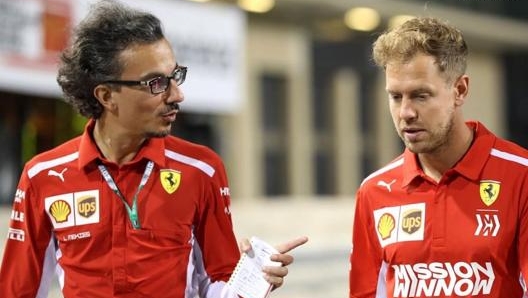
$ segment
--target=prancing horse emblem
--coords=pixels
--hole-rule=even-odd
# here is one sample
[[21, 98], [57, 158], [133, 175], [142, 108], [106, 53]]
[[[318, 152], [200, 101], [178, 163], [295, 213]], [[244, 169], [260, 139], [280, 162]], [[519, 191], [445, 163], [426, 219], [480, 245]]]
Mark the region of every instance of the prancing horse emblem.
[[167, 169], [164, 169], [160, 170], [160, 177], [161, 183], [165, 191], [169, 194], [171, 194], [175, 192], [178, 188], [180, 184], [181, 178], [181, 172], [175, 170]]
[[480, 197], [483, 202], [486, 206], [490, 206], [491, 205], [497, 200], [500, 190], [500, 182], [491, 180], [481, 180], [480, 183]]

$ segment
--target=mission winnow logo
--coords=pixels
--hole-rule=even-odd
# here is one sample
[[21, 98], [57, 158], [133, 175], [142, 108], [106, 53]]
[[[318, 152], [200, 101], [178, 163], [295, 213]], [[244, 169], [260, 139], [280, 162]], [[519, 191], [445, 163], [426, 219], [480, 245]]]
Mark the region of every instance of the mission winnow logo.
[[429, 297], [448, 296], [465, 297], [486, 295], [490, 293], [495, 279], [493, 268], [490, 262], [482, 264], [475, 262], [465, 262], [449, 263], [434, 262], [430, 263], [402, 264], [392, 266], [395, 282], [393, 294], [394, 297]]

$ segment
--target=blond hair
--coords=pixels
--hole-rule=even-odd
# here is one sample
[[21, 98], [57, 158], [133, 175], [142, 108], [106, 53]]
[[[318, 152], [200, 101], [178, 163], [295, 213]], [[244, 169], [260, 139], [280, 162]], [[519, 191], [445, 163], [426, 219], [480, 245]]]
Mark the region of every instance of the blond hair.
[[407, 63], [416, 55], [420, 53], [434, 57], [436, 63], [441, 73], [445, 75], [447, 81], [452, 81], [464, 74], [466, 70], [468, 50], [467, 46], [462, 34], [459, 30], [445, 22], [429, 17], [420, 17], [409, 20], [397, 27], [382, 34], [373, 44], [373, 58], [375, 63], [385, 69], [388, 63]]

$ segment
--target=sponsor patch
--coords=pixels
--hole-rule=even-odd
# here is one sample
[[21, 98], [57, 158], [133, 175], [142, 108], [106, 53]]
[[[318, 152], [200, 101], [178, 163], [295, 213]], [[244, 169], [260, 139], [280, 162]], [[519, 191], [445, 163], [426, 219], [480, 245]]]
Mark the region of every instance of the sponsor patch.
[[175, 170], [169, 169], [163, 169], [161, 170], [160, 171], [160, 179], [162, 186], [167, 193], [170, 194], [174, 193], [178, 188], [180, 184], [181, 180], [181, 172]]
[[25, 238], [25, 231], [20, 229], [9, 228], [8, 231], [8, 239], [17, 241], [24, 242]]
[[76, 226], [87, 224], [98, 223], [100, 219], [99, 194], [99, 190], [92, 190], [88, 191], [78, 192], [74, 193], [74, 197], [76, 212], [75, 220], [76, 220], [75, 224]]
[[488, 207], [492, 205], [498, 198], [500, 190], [500, 182], [491, 180], [481, 180], [480, 183], [480, 197], [483, 203]]
[[422, 241], [424, 238], [425, 214], [425, 203], [418, 203], [406, 205], [389, 207], [373, 210], [376, 230], [380, 243], [382, 247], [398, 242], [409, 241]]
[[25, 197], [25, 191], [21, 190], [22, 189], [17, 189], [15, 195], [14, 202], [17, 203], [21, 203], [22, 201]]
[[62, 238], [62, 241], [66, 242], [69, 241], [76, 240], [80, 239], [87, 238], [91, 237], [91, 235], [89, 231], [84, 231], [86, 232], [83, 232], [72, 234], [67, 235]]
[[394, 218], [390, 213], [386, 213], [381, 216], [377, 226], [378, 232], [382, 240], [386, 240], [386, 239], [390, 238], [391, 235], [395, 228], [396, 223]]
[[394, 283], [393, 297], [470, 297], [481, 297], [489, 295], [492, 291], [495, 275], [491, 262], [487, 262], [483, 264], [476, 262], [459, 262], [455, 263], [443, 262], [434, 262], [430, 263], [400, 264], [391, 266], [394, 271]]
[[496, 210], [479, 209], [475, 215], [476, 217], [476, 222], [477, 222], [475, 231], [474, 236], [494, 237], [498, 234], [500, 227], [500, 223], [498, 211]]
[[409, 235], [413, 234], [418, 231], [422, 227], [421, 223], [422, 217], [422, 210], [418, 209], [412, 209], [407, 211], [402, 214], [402, 231], [407, 234]]
[[230, 196], [230, 191], [229, 187], [221, 187], [220, 190], [220, 195], [223, 196]]
[[14, 210], [12, 210], [11, 214], [11, 218], [13, 221], [24, 222], [24, 213], [20, 211]]
[[99, 222], [99, 190], [91, 190], [87, 191], [63, 194], [45, 198], [45, 208], [55, 229], [95, 223]]

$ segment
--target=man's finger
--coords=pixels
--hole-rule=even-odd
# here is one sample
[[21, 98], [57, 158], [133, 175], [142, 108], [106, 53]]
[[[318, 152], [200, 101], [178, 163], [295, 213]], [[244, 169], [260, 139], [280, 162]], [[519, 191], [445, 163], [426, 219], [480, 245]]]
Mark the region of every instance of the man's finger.
[[286, 253], [299, 246], [304, 244], [308, 241], [308, 237], [304, 236], [278, 245], [277, 244], [276, 249], [281, 253]]
[[251, 249], [251, 245], [249, 240], [246, 237], [239, 242], [239, 249], [241, 253], [246, 252], [247, 252]]

